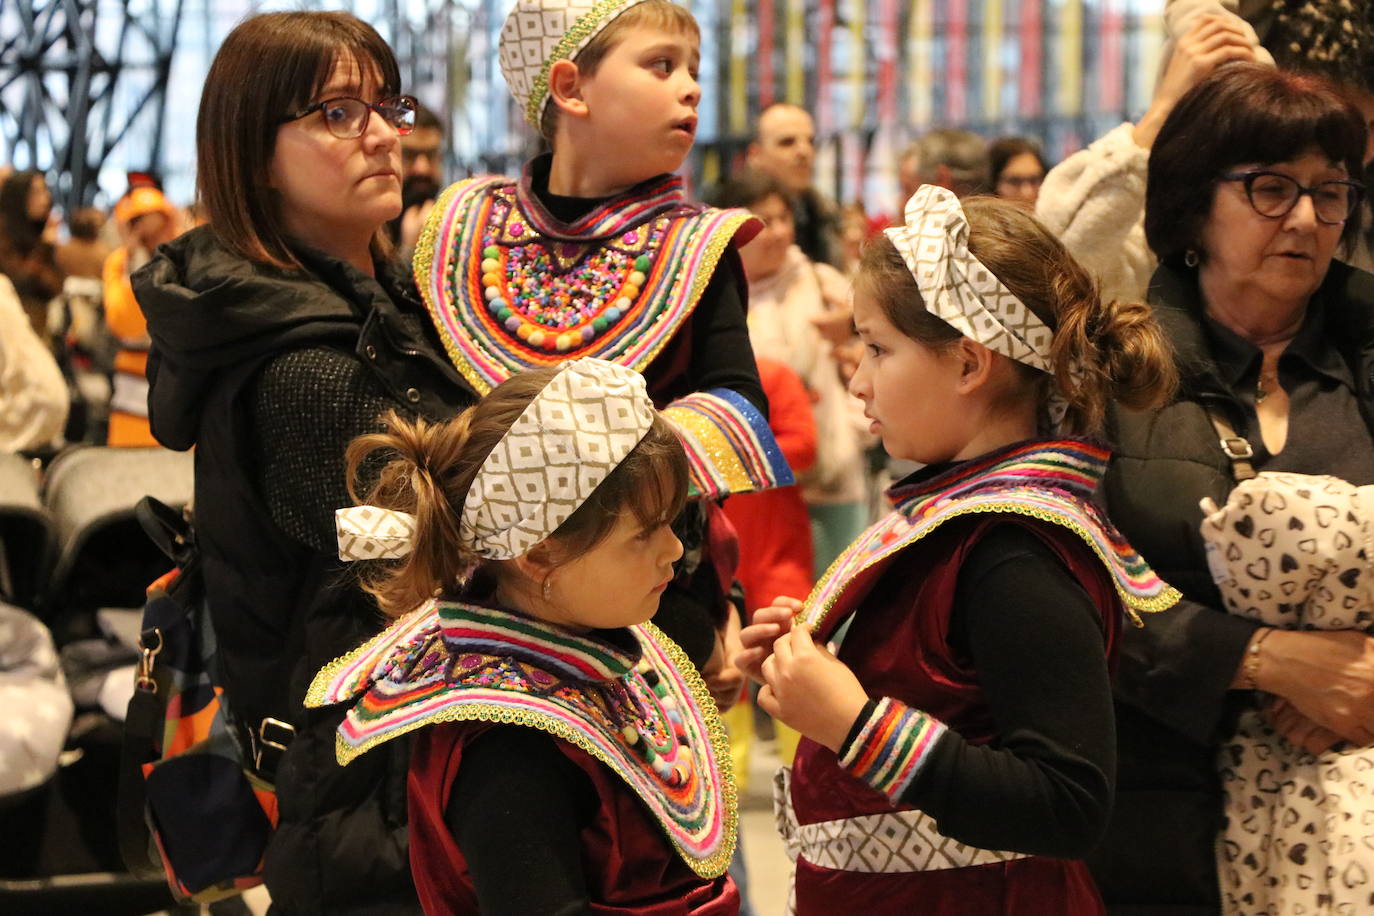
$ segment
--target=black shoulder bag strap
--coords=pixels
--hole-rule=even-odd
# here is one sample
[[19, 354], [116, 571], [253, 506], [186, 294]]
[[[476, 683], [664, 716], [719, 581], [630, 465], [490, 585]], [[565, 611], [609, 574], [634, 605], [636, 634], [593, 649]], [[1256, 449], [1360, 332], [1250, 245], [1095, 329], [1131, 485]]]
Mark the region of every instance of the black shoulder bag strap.
[[[140, 653], [135, 690], [128, 705], [120, 757], [116, 815], [118, 841], [121, 857], [131, 873], [140, 878], [162, 877], [163, 869], [161, 859], [153, 850], [146, 820], [146, 794], [143, 766], [156, 758], [160, 737], [157, 733], [164, 726], [166, 698], [159, 695], [153, 669], [162, 647], [160, 631], [154, 628], [140, 633]], [[150, 539], [185, 575], [194, 560], [195, 550], [191, 525], [180, 512], [150, 497], [145, 497], [135, 507], [135, 516]]]

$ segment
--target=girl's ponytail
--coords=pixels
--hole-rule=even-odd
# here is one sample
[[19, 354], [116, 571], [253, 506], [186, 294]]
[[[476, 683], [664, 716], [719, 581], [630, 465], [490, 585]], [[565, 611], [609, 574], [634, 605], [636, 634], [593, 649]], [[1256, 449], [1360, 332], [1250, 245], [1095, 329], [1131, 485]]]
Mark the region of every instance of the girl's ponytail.
[[1052, 359], [1056, 368], [1054, 385], [1069, 404], [1065, 426], [1071, 433], [1094, 434], [1101, 431], [1108, 405], [1113, 401], [1132, 409], [1149, 409], [1167, 401], [1176, 386], [1177, 377], [1171, 352], [1148, 305], [1140, 303], [1102, 302], [1093, 288], [1091, 296], [1062, 298], [1052, 345]]
[[466, 454], [475, 407], [444, 423], [430, 423], [423, 419], [406, 420], [393, 411], [381, 418], [386, 431], [360, 436], [351, 443], [346, 455], [349, 493], [354, 502], [407, 513], [416, 519], [410, 554], [400, 560], [370, 563], [361, 568], [362, 584], [388, 616], [400, 616], [432, 597], [456, 589], [477, 564], [478, 558], [459, 538], [459, 523], [463, 500], [481, 459], [474, 461]]
[[1103, 302], [1093, 279], [1046, 228], [1017, 206], [994, 198], [976, 197], [961, 201], [970, 225], [969, 250], [1054, 332], [1051, 346], [1052, 378], [1026, 367], [1026, 379], [1040, 382], [1042, 404], [1057, 393], [1069, 406], [1060, 432], [1089, 436], [1101, 433], [1108, 405], [1114, 401], [1132, 409], [1147, 409], [1168, 401], [1178, 380], [1171, 351], [1149, 307], [1141, 303]]

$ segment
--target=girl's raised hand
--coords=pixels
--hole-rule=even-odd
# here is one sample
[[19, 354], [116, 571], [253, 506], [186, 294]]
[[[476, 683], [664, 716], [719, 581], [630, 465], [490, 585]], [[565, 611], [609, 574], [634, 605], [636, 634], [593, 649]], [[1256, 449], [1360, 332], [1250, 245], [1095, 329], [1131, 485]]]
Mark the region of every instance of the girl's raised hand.
[[854, 723], [870, 699], [854, 673], [826, 647], [815, 642], [808, 625], [798, 624], [775, 641], [772, 653], [761, 664], [765, 683], [758, 696], [758, 703], [766, 712], [812, 739], [838, 753]]
[[743, 648], [735, 657], [733, 665], [761, 685], [764, 681], [761, 669], [762, 662], [773, 652], [773, 645], [777, 638], [790, 631], [795, 614], [801, 610], [802, 604], [798, 599], [779, 595], [771, 606], [754, 611], [751, 624], [740, 631], [740, 642]]

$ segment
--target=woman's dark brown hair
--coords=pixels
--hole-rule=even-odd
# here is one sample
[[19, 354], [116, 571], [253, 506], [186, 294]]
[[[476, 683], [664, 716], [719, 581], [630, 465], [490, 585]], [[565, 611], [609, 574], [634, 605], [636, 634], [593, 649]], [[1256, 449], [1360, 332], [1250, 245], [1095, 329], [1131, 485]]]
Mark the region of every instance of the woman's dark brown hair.
[[4, 235], [3, 241], [9, 249], [22, 257], [28, 256], [38, 243], [44, 228], [46, 217], [35, 220], [28, 215], [28, 200], [31, 187], [41, 177], [41, 173], [31, 170], [12, 172], [0, 186], [0, 230]]
[[1042, 175], [1049, 170], [1040, 148], [1034, 141], [1023, 137], [1009, 136], [999, 138], [991, 142], [988, 147], [988, 156], [989, 168], [988, 187], [995, 191], [1003, 172], [1011, 160], [1022, 154], [1032, 155], [1038, 162]]
[[[1172, 354], [1148, 306], [1136, 303], [1103, 303], [1095, 283], [1055, 236], [1020, 207], [994, 197], [973, 197], [961, 201], [970, 226], [969, 247], [971, 253], [1013, 292], [1053, 333], [1051, 348], [1052, 375], [1014, 362], [1024, 384], [1004, 393], [1004, 399], [1020, 401], [1028, 387], [1042, 407], [1055, 392], [1069, 403], [1063, 432], [1081, 435], [1100, 434], [1107, 405], [1114, 400], [1134, 409], [1147, 409], [1165, 402], [1177, 384]], [[894, 327], [915, 341], [938, 350], [960, 339], [961, 333], [926, 309], [915, 280], [892, 241], [884, 235], [869, 243], [863, 253], [856, 287], [875, 300]]]
[[[1144, 229], [1150, 246], [1162, 262], [1179, 265], [1189, 249], [1207, 255], [1201, 248], [1202, 233], [1212, 209], [1218, 177], [1242, 163], [1268, 164], [1289, 161], [1314, 148], [1342, 166], [1353, 180], [1362, 176], [1367, 134], [1364, 118], [1343, 94], [1322, 77], [1289, 72], [1253, 63], [1225, 63], [1184, 95], [1164, 122], [1149, 155]], [[1345, 222], [1342, 238], [1348, 242], [1359, 234], [1360, 209]]]
[[[437, 594], [458, 594], [482, 561], [460, 537], [460, 520], [466, 495], [486, 457], [558, 370], [554, 367], [528, 371], [504, 381], [473, 407], [443, 424], [403, 419], [393, 412], [384, 417], [385, 431], [356, 438], [346, 451], [349, 493], [356, 503], [403, 511], [416, 516], [413, 547], [406, 559], [363, 570], [363, 587], [375, 596], [386, 615], [399, 616]], [[686, 455], [676, 433], [662, 416], [656, 413], [650, 431], [550, 538], [556, 543], [556, 562], [567, 563], [590, 550], [609, 534], [619, 517], [628, 510], [644, 528], [670, 522], [680, 513], [690, 479]], [[379, 472], [368, 473], [382, 460]]]
[[[280, 267], [300, 267], [287, 242], [280, 196], [270, 185], [269, 174], [278, 129], [286, 118], [310, 104], [327, 83], [338, 60], [354, 59], [364, 80], [375, 78], [383, 95], [399, 93], [401, 76], [393, 52], [370, 25], [345, 12], [278, 12], [254, 16], [243, 21], [228, 35], [215, 57], [205, 81], [197, 121], [197, 152], [198, 196], [211, 229], [223, 245], [245, 258]], [[380, 228], [373, 241], [374, 256], [385, 256], [390, 248]]]

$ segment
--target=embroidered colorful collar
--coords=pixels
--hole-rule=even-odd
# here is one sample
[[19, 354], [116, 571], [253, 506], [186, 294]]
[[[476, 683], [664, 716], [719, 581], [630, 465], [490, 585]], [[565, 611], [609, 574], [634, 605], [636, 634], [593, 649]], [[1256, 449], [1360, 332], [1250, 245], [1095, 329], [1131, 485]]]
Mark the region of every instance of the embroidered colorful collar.
[[680, 177], [661, 175], [607, 200], [569, 225], [556, 220], [534, 191], [534, 169], [543, 165], [530, 164], [519, 182], [494, 176], [456, 182], [441, 195], [418, 240], [414, 265], [417, 284], [453, 364], [481, 394], [518, 372], [584, 356], [603, 358], [642, 372], [692, 314], [729, 245], [750, 240], [762, 224], [747, 211], [704, 209], [684, 201]]
[[1069, 529], [1090, 547], [1107, 568], [1127, 614], [1139, 625], [1139, 613], [1161, 611], [1173, 606], [1182, 596], [1163, 581], [1101, 512], [1092, 496], [1106, 469], [1110, 451], [1083, 439], [1021, 442], [962, 463], [931, 477], [897, 485], [887, 492], [896, 509], [874, 525], [839, 556], [815, 586], [798, 617], [824, 633], [839, 624], [829, 616], [853, 580], [923, 538], [947, 521], [973, 514], [1002, 514], [1028, 516]]
[[1090, 501], [1105, 472], [1111, 454], [1109, 449], [1084, 439], [1036, 440], [1014, 444], [957, 464], [940, 473], [910, 482], [900, 481], [887, 491], [887, 497], [897, 511], [910, 518], [916, 518], [933, 500], [958, 498], [988, 487], [1007, 488], [1025, 486], [1059, 490], [1085, 501]]
[[535, 188], [541, 186], [546, 190], [552, 155], [546, 154], [526, 163], [516, 187], [517, 206], [535, 233], [547, 239], [572, 242], [582, 245], [595, 240], [612, 238], [658, 216], [671, 215], [690, 215], [702, 212], [705, 208], [688, 202], [685, 197], [685, 181], [676, 174], [659, 175], [640, 183], [621, 193], [607, 198], [571, 223], [564, 223], [549, 211]]
[[711, 879], [724, 872], [734, 851], [737, 823], [736, 793], [728, 741], [708, 689], [682, 651], [652, 625], [582, 634], [510, 612], [473, 604], [431, 601], [318, 673], [307, 692], [306, 706], [317, 707], [352, 701], [336, 736], [336, 756], [342, 765], [384, 742], [424, 726], [463, 722], [489, 723], [537, 728], [592, 755], [623, 780], [655, 818], [688, 866]]
[[638, 642], [627, 629], [595, 631], [579, 634], [537, 619], [506, 611], [469, 604], [444, 602], [437, 605], [438, 618], [445, 645], [454, 658], [476, 653], [496, 657], [508, 657], [540, 667], [570, 683], [605, 684], [627, 676], [640, 660], [642, 653]]

